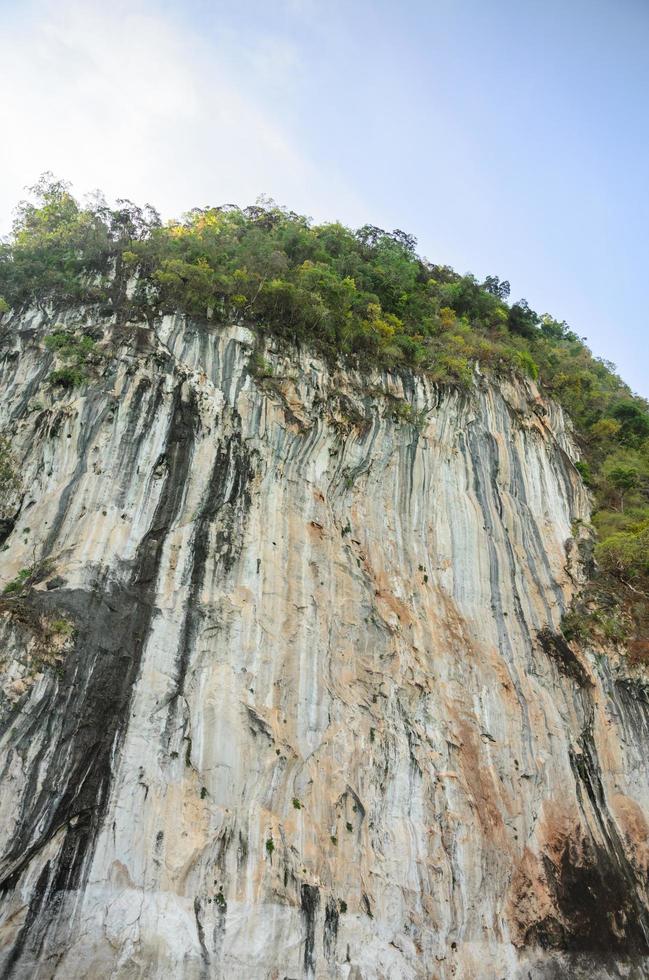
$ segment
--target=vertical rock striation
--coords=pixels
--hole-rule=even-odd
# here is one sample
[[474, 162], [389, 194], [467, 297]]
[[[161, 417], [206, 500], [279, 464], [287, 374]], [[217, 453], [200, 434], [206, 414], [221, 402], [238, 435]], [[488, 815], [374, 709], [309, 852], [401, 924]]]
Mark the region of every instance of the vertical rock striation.
[[[46, 382], [52, 356], [42, 344], [48, 318], [33, 312], [14, 323], [2, 356], [0, 420], [21, 463], [22, 491], [2, 554], [3, 585], [29, 571], [28, 583], [0, 600], [2, 697], [0, 701], [0, 976], [23, 978], [369, 978], [649, 977], [649, 780], [646, 763], [649, 701], [644, 687], [564, 641], [559, 621], [583, 574], [573, 536], [575, 522], [588, 519], [588, 500], [572, 461], [574, 450], [561, 411], [528, 385], [477, 379], [471, 393], [440, 390], [411, 375], [363, 377], [327, 367], [307, 354], [268, 352], [274, 374], [256, 380], [249, 368], [253, 337], [245, 328], [207, 329], [174, 317], [128, 332], [107, 330], [108, 367], [100, 380], [63, 397], [52, 397]], [[78, 311], [64, 318], [70, 327], [88, 320]]]

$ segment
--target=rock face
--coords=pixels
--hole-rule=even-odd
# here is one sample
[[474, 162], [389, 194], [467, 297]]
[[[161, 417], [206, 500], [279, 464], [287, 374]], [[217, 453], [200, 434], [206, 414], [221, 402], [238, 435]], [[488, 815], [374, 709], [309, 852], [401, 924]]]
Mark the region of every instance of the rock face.
[[[649, 776], [647, 768], [649, 701], [640, 684], [614, 675], [603, 659], [565, 644], [559, 620], [583, 574], [573, 532], [589, 510], [563, 415], [528, 385], [477, 381], [470, 394], [439, 390], [412, 376], [359, 377], [330, 369], [306, 354], [265, 353], [274, 370], [249, 370], [253, 335], [243, 328], [207, 329], [174, 317], [130, 332], [106, 329], [104, 373], [84, 388], [56, 395], [46, 382], [54, 356], [43, 346], [48, 317], [36, 312], [13, 323], [2, 348], [0, 424], [11, 436], [23, 487], [2, 554], [2, 585], [30, 576], [1, 599], [0, 977], [25, 978], [274, 978], [525, 978], [649, 976]], [[79, 312], [63, 318], [69, 326], [89, 323]]]

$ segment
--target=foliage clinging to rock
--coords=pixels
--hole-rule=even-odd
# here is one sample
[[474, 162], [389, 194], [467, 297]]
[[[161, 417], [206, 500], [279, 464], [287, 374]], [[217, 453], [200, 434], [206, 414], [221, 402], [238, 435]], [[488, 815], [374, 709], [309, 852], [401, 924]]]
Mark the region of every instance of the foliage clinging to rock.
[[[121, 200], [111, 209], [99, 195], [81, 207], [65, 183], [45, 175], [33, 190], [36, 200], [18, 206], [12, 236], [0, 246], [0, 320], [5, 330], [13, 312], [37, 303], [55, 313], [77, 303], [90, 304], [99, 316], [111, 316], [121, 323], [149, 321], [166, 312], [182, 312], [205, 325], [241, 321], [258, 332], [312, 347], [325, 356], [390, 370], [407, 368], [424, 373], [438, 383], [469, 387], [475, 364], [494, 375], [512, 373], [533, 378], [571, 414], [583, 456], [578, 469], [596, 496], [595, 524], [600, 534], [596, 552], [605, 578], [636, 633], [646, 627], [649, 586], [647, 551], [649, 519], [649, 405], [628, 390], [609, 363], [596, 358], [566, 323], [535, 312], [523, 298], [508, 306], [509, 283], [491, 275], [482, 282], [417, 256], [415, 239], [400, 230], [389, 232], [369, 225], [354, 231], [338, 223], [316, 224], [271, 202], [243, 209], [231, 206], [195, 209], [179, 220], [163, 224], [155, 211]], [[54, 384], [72, 388], [87, 381], [86, 365], [95, 358], [93, 339], [55, 330], [46, 342], [63, 364], [49, 376]], [[263, 380], [273, 373], [259, 354], [251, 367]]]
[[17, 490], [19, 486], [18, 466], [11, 450], [11, 444], [7, 436], [0, 434], [0, 519], [5, 513], [6, 507], [12, 496]]

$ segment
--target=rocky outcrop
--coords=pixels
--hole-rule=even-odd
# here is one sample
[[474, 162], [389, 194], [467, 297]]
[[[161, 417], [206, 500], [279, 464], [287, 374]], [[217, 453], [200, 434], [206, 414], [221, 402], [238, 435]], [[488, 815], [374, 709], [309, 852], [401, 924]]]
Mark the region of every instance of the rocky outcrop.
[[[649, 781], [646, 760], [649, 700], [642, 685], [614, 674], [604, 659], [564, 642], [559, 621], [583, 575], [572, 531], [589, 513], [562, 411], [524, 383], [492, 383], [478, 375], [471, 393], [442, 390], [409, 375], [359, 375], [326, 366], [309, 355], [266, 350], [269, 367], [250, 369], [254, 336], [242, 327], [211, 329], [173, 318], [135, 329], [103, 328], [104, 365], [88, 386], [58, 395], [47, 382], [54, 355], [42, 345], [51, 323], [41, 311], [13, 321], [4, 340], [0, 420], [20, 464], [21, 488], [2, 554], [2, 584], [14, 583], [0, 602], [2, 694], [0, 780], [0, 976], [24, 978], [371, 978], [648, 977]], [[64, 316], [67, 326], [98, 327], [90, 313]]]

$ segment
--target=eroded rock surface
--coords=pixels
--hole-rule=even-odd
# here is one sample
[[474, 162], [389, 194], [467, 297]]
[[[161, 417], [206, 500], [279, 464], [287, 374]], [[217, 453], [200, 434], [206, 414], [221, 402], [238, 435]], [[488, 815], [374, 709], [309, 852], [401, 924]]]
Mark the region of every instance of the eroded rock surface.
[[[29, 569], [28, 585], [3, 596], [1, 606], [0, 976], [23, 978], [348, 978], [524, 978], [649, 976], [648, 868], [649, 864], [649, 699], [641, 684], [615, 675], [602, 659], [564, 643], [559, 621], [582, 575], [573, 540], [574, 523], [589, 517], [564, 416], [529, 386], [477, 381], [471, 394], [438, 390], [411, 376], [365, 379], [331, 370], [309, 355], [266, 353], [274, 374], [259, 380], [248, 369], [254, 336], [241, 327], [213, 330], [172, 318], [132, 331], [107, 330], [105, 372], [85, 388], [63, 396], [50, 393], [46, 380], [53, 359], [41, 342], [51, 323], [36, 312], [13, 324], [2, 353], [0, 420], [20, 461], [22, 490], [2, 555], [2, 585]], [[63, 318], [69, 326], [86, 322], [80, 313]]]

